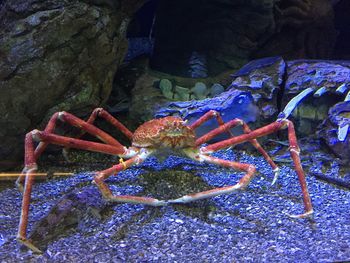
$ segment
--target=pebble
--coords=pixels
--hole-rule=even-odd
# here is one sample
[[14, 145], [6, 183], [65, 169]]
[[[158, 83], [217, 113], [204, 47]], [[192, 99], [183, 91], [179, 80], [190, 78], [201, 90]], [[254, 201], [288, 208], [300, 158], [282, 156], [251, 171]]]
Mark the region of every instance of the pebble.
[[[350, 258], [350, 225], [349, 208], [350, 192], [318, 180], [314, 177], [307, 176], [309, 191], [314, 201], [315, 218], [313, 222], [303, 219], [298, 220], [289, 218], [285, 213], [303, 213], [302, 197], [297, 176], [292, 166], [280, 164], [281, 174], [276, 186], [270, 186], [273, 174], [262, 157], [250, 155], [246, 153], [237, 156], [231, 151], [215, 153], [218, 158], [232, 159], [253, 163], [262, 174], [257, 174], [245, 191], [185, 205], [172, 205], [164, 207], [149, 207], [141, 205], [117, 204], [111, 208], [110, 214], [104, 215], [93, 227], [93, 231], [88, 234], [82, 233], [77, 229], [67, 236], [59, 237], [49, 243], [47, 253], [39, 255], [19, 250], [20, 246], [15, 240], [20, 209], [19, 205], [21, 197], [15, 187], [6, 189], [0, 192], [0, 200], [7, 200], [0, 207], [0, 215], [11, 215], [13, 220], [1, 220], [0, 229], [0, 262], [74, 262], [78, 261], [87, 262], [99, 261], [104, 262], [223, 262], [327, 262], [347, 260]], [[131, 193], [139, 191], [137, 176], [143, 173], [145, 169], [181, 169], [184, 163], [195, 176], [201, 176], [208, 184], [215, 185], [218, 181], [223, 184], [235, 182], [242, 177], [242, 173], [220, 168], [213, 165], [207, 166], [179, 157], [171, 156], [161, 163], [154, 158], [149, 159], [139, 167], [132, 168], [121, 173], [119, 177], [111, 178], [109, 182], [122, 193]], [[50, 180], [36, 184], [33, 190], [33, 201], [30, 213], [30, 228], [38, 219], [46, 214], [59, 197], [82, 184], [90, 182], [91, 178], [84, 173], [62, 180]], [[259, 180], [262, 175], [266, 180]], [[41, 199], [37, 198], [40, 193]]]

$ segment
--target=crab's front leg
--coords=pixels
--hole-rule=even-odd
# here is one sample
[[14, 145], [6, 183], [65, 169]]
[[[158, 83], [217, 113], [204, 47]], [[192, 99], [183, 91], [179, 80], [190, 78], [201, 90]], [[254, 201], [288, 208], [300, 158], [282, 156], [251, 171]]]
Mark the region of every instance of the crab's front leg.
[[[222, 127], [225, 123], [222, 118], [220, 113], [219, 112], [214, 110], [211, 110], [207, 112], [197, 120], [190, 125], [189, 127], [194, 130], [201, 126], [202, 125], [206, 122], [214, 118], [216, 118], [219, 127]], [[233, 137], [233, 136], [232, 132], [228, 129], [229, 130], [224, 131], [228, 133], [229, 137]]]
[[108, 169], [98, 172], [94, 179], [94, 183], [98, 186], [104, 198], [110, 201], [115, 202], [131, 203], [140, 204], [144, 204], [154, 206], [162, 206], [168, 203], [165, 201], [143, 196], [121, 195], [114, 195], [108, 186], [104, 181], [109, 177], [118, 173], [119, 172], [128, 168], [135, 164], [139, 164], [143, 162], [151, 153], [152, 155], [152, 150], [141, 149], [138, 155], [135, 156], [126, 161], [122, 161], [118, 164]]
[[[22, 243], [35, 252], [40, 253], [41, 251], [27, 239], [26, 231], [27, 232], [28, 219], [30, 203], [32, 187], [34, 182], [35, 174], [37, 170], [37, 158], [41, 155], [36, 153], [41, 144], [45, 146], [49, 144], [54, 144], [73, 148], [98, 152], [114, 155], [125, 156], [135, 155], [137, 153], [132, 150], [128, 150], [123, 146], [110, 145], [101, 143], [87, 141], [66, 137], [43, 131], [34, 130], [26, 134], [25, 141], [25, 166], [18, 182], [21, 187], [22, 180], [25, 179], [20, 220], [18, 232], [17, 236], [17, 240]], [[34, 139], [40, 142], [38, 147], [35, 150], [34, 143]]]
[[223, 194], [228, 194], [238, 190], [244, 189], [249, 183], [252, 179], [256, 170], [254, 165], [236, 162], [221, 159], [209, 156], [200, 152], [200, 150], [188, 148], [189, 149], [184, 149], [184, 153], [190, 158], [201, 162], [205, 162], [219, 165], [227, 168], [231, 168], [242, 171], [246, 172], [244, 176], [240, 179], [238, 183], [234, 185], [222, 187], [196, 193], [183, 196], [179, 198], [167, 201], [170, 203], [186, 203], [198, 200], [212, 197]]
[[201, 152], [205, 154], [209, 154], [212, 152], [238, 144], [246, 142], [250, 140], [274, 133], [282, 129], [288, 128], [289, 149], [291, 157], [294, 163], [295, 170], [297, 174], [301, 187], [305, 209], [305, 213], [298, 215], [290, 215], [291, 217], [296, 218], [300, 218], [311, 217], [313, 214], [313, 210], [310, 196], [308, 190], [307, 186], [304, 172], [301, 163], [299, 155], [300, 153], [300, 149], [298, 145], [295, 131], [294, 126], [292, 122], [284, 118], [281, 118], [276, 121], [270, 124], [255, 130], [251, 131], [250, 133], [241, 135], [236, 137], [212, 144], [201, 148]]
[[[201, 144], [208, 142], [209, 141], [220, 134], [230, 129], [239, 125], [241, 125], [245, 134], [247, 134], [251, 133], [251, 129], [249, 128], [248, 124], [243, 121], [243, 120], [236, 118], [207, 133], [205, 134], [201, 137], [196, 140], [195, 144], [198, 148]], [[275, 183], [279, 175], [279, 169], [278, 167], [268, 154], [263, 148], [257, 140], [258, 139], [253, 139], [248, 141], [253, 145], [253, 147], [256, 149], [260, 152], [265, 159], [270, 165], [275, 175], [273, 181], [272, 180], [272, 185]]]
[[[21, 178], [25, 178], [25, 182], [23, 190], [22, 206], [17, 239], [19, 241], [32, 250], [37, 253], [41, 253], [41, 251], [26, 238], [26, 233], [28, 221], [29, 209], [31, 195], [32, 187], [34, 180], [35, 173], [37, 170], [37, 166], [35, 157], [34, 152], [34, 145], [32, 133], [31, 132], [26, 135], [25, 140], [25, 166], [22, 172]], [[20, 181], [17, 182], [20, 183]]]

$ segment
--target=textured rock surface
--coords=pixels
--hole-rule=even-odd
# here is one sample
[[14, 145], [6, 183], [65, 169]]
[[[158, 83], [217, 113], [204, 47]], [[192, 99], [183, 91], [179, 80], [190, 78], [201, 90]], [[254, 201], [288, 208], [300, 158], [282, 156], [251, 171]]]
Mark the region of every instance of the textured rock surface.
[[46, 115], [46, 117], [59, 110], [67, 110], [81, 114], [85, 114], [95, 107], [106, 101], [111, 91], [113, 77], [118, 65], [123, 60], [127, 47], [127, 43], [124, 35], [128, 24], [129, 18], [143, 1], [139, 0], [131, 1], [67, 1], [63, 0], [55, 1], [30, 1], [8, 0], [1, 3], [0, 16], [1, 31], [0, 36], [0, 109], [2, 113], [0, 117], [0, 139], [1, 143], [0, 158], [0, 170], [12, 165], [22, 153], [22, 142], [24, 134], [39, 124]]
[[[272, 34], [274, 29], [273, 12], [273, 1], [245, 1], [237, 0], [219, 1], [215, 0], [205, 1], [196, 0], [192, 1], [180, 0], [181, 1], [164, 0], [159, 2], [159, 8], [157, 14], [157, 20], [155, 26], [155, 45], [152, 60], [152, 67], [162, 71], [177, 75], [186, 76], [201, 76], [206, 75], [206, 71], [210, 75], [216, 74], [223, 71], [228, 68], [238, 68], [248, 62], [250, 54], [257, 48], [259, 39], [265, 38]], [[194, 63], [201, 68], [193, 72], [193, 54], [197, 54], [196, 57], [201, 57], [201, 63]], [[198, 70], [201, 74], [192, 74]]]
[[280, 57], [272, 57], [268, 58], [260, 59], [252, 61], [244, 66], [238, 71], [232, 75], [233, 79], [232, 83], [230, 87], [244, 91], [247, 91], [251, 93], [255, 102], [259, 107], [261, 116], [265, 122], [272, 121], [279, 111], [278, 107], [279, 105], [278, 96], [279, 91], [281, 91], [286, 68], [285, 61]]
[[[160, 108], [155, 108], [154, 115], [157, 118], [171, 115], [172, 116], [178, 116], [186, 120], [190, 123], [200, 118], [207, 112], [211, 110], [215, 110], [219, 112], [225, 122], [237, 118], [243, 119], [246, 123], [253, 123], [252, 127], [255, 127], [260, 124], [259, 112], [258, 108], [255, 104], [252, 95], [248, 92], [240, 91], [232, 88], [215, 97], [202, 100], [195, 100], [184, 102], [179, 102], [163, 103]], [[200, 136], [218, 126], [216, 119], [211, 119], [196, 129], [196, 134]]]
[[273, 35], [262, 42], [253, 57], [277, 56], [282, 56], [286, 59], [308, 58], [313, 59], [329, 59], [333, 57], [333, 52], [337, 34], [333, 21], [334, 17], [334, 13], [331, 1], [327, 0], [297, 0], [295, 1], [283, 0], [274, 1], [274, 15], [276, 30]]
[[131, 105], [129, 109], [129, 114], [131, 119], [138, 122], [143, 122], [152, 119], [155, 108], [159, 107], [164, 104], [169, 100], [165, 98], [160, 89], [155, 87], [155, 83], [159, 82], [160, 80], [159, 78], [152, 76], [146, 72], [138, 78], [132, 91], [132, 101]]
[[[159, 5], [155, 27], [155, 43], [152, 66], [158, 70], [181, 76], [195, 76], [214, 75], [229, 69], [237, 69], [252, 59], [270, 56], [282, 56], [286, 59], [309, 58], [317, 58], [328, 59], [332, 53], [336, 34], [333, 23], [333, 9], [328, 0], [297, 0], [293, 1], [287, 0], [253, 0], [249, 1], [239, 0], [215, 0], [203, 1], [197, 0], [189, 1], [183, 0], [177, 1], [165, 0], [159, 2]], [[202, 58], [199, 63], [194, 63], [200, 74], [193, 74], [193, 54]]]
[[329, 109], [328, 118], [323, 122], [321, 126], [318, 134], [321, 140], [325, 142], [336, 155], [345, 161], [350, 162], [350, 134], [349, 129], [345, 131], [347, 135], [343, 140], [340, 140], [338, 135], [339, 127], [350, 126], [350, 101], [345, 101], [347, 102], [342, 102], [338, 103]]
[[282, 108], [286, 105], [290, 99], [305, 89], [310, 87], [315, 89], [315, 91], [325, 86], [325, 91], [324, 95], [317, 97], [310, 96], [301, 103], [292, 114], [292, 120], [295, 121], [297, 126], [300, 127], [299, 132], [306, 135], [314, 133], [317, 126], [328, 117], [328, 109], [345, 98], [346, 93], [336, 92], [337, 88], [343, 85], [345, 87], [345, 91], [350, 88], [350, 61], [331, 61], [309, 60], [287, 61], [286, 81], [285, 84], [284, 93], [282, 99]]

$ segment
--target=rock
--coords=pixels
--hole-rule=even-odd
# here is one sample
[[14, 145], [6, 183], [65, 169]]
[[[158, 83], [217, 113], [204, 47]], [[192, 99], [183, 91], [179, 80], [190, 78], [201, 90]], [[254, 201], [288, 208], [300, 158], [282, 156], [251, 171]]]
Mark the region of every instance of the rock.
[[295, 96], [304, 90], [311, 87], [315, 89], [315, 95], [305, 98], [292, 113], [291, 120], [294, 121], [300, 135], [307, 135], [315, 133], [319, 124], [329, 117], [328, 111], [334, 105], [344, 99], [348, 83], [350, 83], [350, 62], [346, 61], [330, 61], [308, 60], [287, 61], [286, 74], [287, 72], [284, 93], [282, 99], [282, 108]]
[[172, 90], [172, 84], [170, 80], [166, 79], [162, 79], [159, 84], [159, 89], [160, 87], [161, 91], [165, 98], [172, 100], [174, 98], [174, 94]]
[[330, 0], [309, 0], [307, 1], [274, 1], [274, 11], [275, 31], [271, 37], [264, 39], [258, 49], [252, 57], [281, 56], [282, 54], [285, 59], [292, 60], [304, 58], [313, 59], [331, 59], [333, 54], [334, 47], [338, 33], [334, 24], [334, 12]]
[[154, 39], [152, 39], [144, 37], [134, 37], [132, 38], [128, 38], [128, 49], [127, 53], [125, 57], [125, 61], [129, 62], [142, 55], [144, 55], [151, 56], [153, 49], [154, 43]]
[[206, 85], [202, 82], [197, 82], [193, 88], [192, 87], [191, 91], [194, 95], [194, 96], [197, 100], [201, 100], [206, 98], [208, 94], [208, 91]]
[[202, 55], [195, 51], [193, 51], [189, 61], [189, 65], [190, 69], [189, 68], [189, 73], [192, 78], [205, 78], [208, 76], [207, 71], [207, 64], [205, 55]]
[[318, 136], [321, 140], [325, 142], [327, 146], [331, 149], [333, 153], [346, 162], [350, 162], [350, 116], [350, 101], [345, 101], [336, 104], [330, 108], [328, 114], [328, 118], [321, 124], [318, 132]]
[[225, 89], [221, 84], [215, 83], [215, 85], [214, 83], [210, 89], [210, 93], [209, 93], [211, 97], [217, 96], [218, 95], [222, 93], [222, 91], [223, 93]]
[[175, 86], [175, 91], [174, 100], [187, 101], [190, 99], [190, 90], [187, 88], [182, 87], [178, 86]]
[[[230, 90], [226, 91], [215, 97], [202, 100], [195, 100], [184, 102], [172, 102], [158, 105], [160, 106], [155, 111], [153, 116], [157, 118], [167, 116], [178, 116], [187, 120], [191, 123], [199, 118], [209, 111], [214, 110], [219, 111], [223, 119], [226, 122], [235, 118], [240, 118], [247, 122], [254, 122], [253, 128], [258, 122], [256, 122], [259, 117], [258, 109], [254, 102], [254, 100], [250, 93], [241, 91], [231, 88]], [[195, 131], [198, 137], [218, 126], [216, 119], [206, 122]]]
[[101, 212], [108, 207], [108, 203], [102, 197], [96, 186], [90, 186], [81, 189], [75, 190], [59, 198], [59, 199], [44, 217], [34, 225], [33, 229], [29, 235], [29, 237], [38, 248], [45, 251], [49, 243], [69, 233], [69, 230], [79, 228], [80, 231], [85, 232], [91, 232], [94, 224], [101, 224]]
[[160, 78], [150, 75], [147, 71], [136, 80], [135, 85], [132, 91], [131, 105], [129, 109], [129, 115], [130, 119], [134, 122], [136, 127], [140, 124], [153, 118], [153, 114], [156, 108], [165, 103], [169, 101], [162, 93], [160, 89], [154, 87], [154, 83], [158, 82]]
[[270, 57], [251, 61], [232, 75], [233, 79], [230, 87], [244, 91], [250, 92], [259, 108], [262, 109], [261, 114], [262, 119], [266, 123], [273, 121], [279, 112], [278, 105], [278, 94], [281, 89], [286, 65], [284, 61], [281, 57]]
[[123, 61], [127, 46], [125, 34], [130, 17], [143, 1], [136, 0], [131, 3], [121, 1], [117, 2], [109, 1], [66, 1], [62, 0], [54, 1], [34, 1], [4, 0], [0, 6], [0, 22], [2, 30], [0, 36], [0, 109], [1, 113], [0, 120], [1, 129], [0, 134], [0, 169], [11, 168], [23, 155], [23, 142], [25, 133], [34, 128], [43, 128], [46, 121], [54, 112], [64, 110], [86, 115], [95, 107], [99, 106], [107, 100], [111, 91], [113, 77], [119, 64]]
[[[206, 1], [194, 0], [190, 1], [182, 0], [175, 1], [169, 0], [159, 1], [156, 17], [155, 28], [155, 45], [152, 60], [152, 68], [164, 72], [185, 77], [204, 77], [205, 73], [209, 76], [214, 76], [226, 71], [238, 69], [249, 61], [258, 58], [283, 55], [285, 59], [316, 58], [329, 59], [332, 53], [337, 33], [333, 22], [333, 9], [328, 0], [289, 1], [259, 0], [244, 1], [240, 0], [210, 0]], [[205, 58], [205, 62], [194, 59], [199, 55]], [[199, 65], [193, 70], [192, 65]], [[198, 61], [192, 64], [188, 61]]]

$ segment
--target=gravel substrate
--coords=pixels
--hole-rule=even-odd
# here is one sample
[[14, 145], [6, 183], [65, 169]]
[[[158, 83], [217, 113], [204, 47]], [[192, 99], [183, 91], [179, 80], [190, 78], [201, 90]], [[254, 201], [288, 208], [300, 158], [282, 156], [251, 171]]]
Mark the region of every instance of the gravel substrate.
[[[37, 255], [21, 247], [15, 240], [19, 218], [21, 195], [12, 185], [0, 192], [0, 262], [203, 262], [329, 262], [350, 260], [350, 191], [318, 180], [308, 175], [307, 180], [315, 212], [313, 221], [305, 219], [291, 219], [286, 214], [295, 214], [304, 212], [299, 183], [295, 171], [288, 166], [281, 165], [281, 174], [277, 184], [271, 187], [273, 173], [263, 158], [242, 153], [236, 155], [229, 150], [215, 155], [225, 159], [234, 159], [256, 165], [259, 172], [245, 191], [213, 198], [186, 205], [173, 205], [155, 208], [141, 205], [117, 204], [110, 206], [100, 218], [87, 213], [81, 218], [79, 223], [71, 226], [59, 235], [47, 242], [44, 254]], [[108, 180], [114, 192], [122, 194], [131, 194], [136, 193], [160, 197], [166, 196], [166, 192], [183, 193], [187, 188], [191, 189], [191, 182], [185, 181], [182, 188], [171, 180], [171, 173], [177, 174], [181, 171], [197, 185], [219, 186], [236, 183], [243, 173], [220, 168], [213, 165], [199, 164], [180, 157], [170, 156], [162, 164], [152, 157], [143, 164], [127, 170]], [[91, 174], [86, 173], [67, 178], [59, 178], [37, 183], [34, 188], [29, 228], [33, 229], [33, 223], [46, 216], [51, 208], [66, 194], [86, 189], [96, 189], [90, 183], [92, 178]], [[145, 178], [144, 173], [160, 174], [165, 170], [169, 174], [156, 187], [150, 178]], [[98, 191], [95, 192], [96, 204], [102, 201]], [[147, 184], [151, 180], [152, 185]]]

